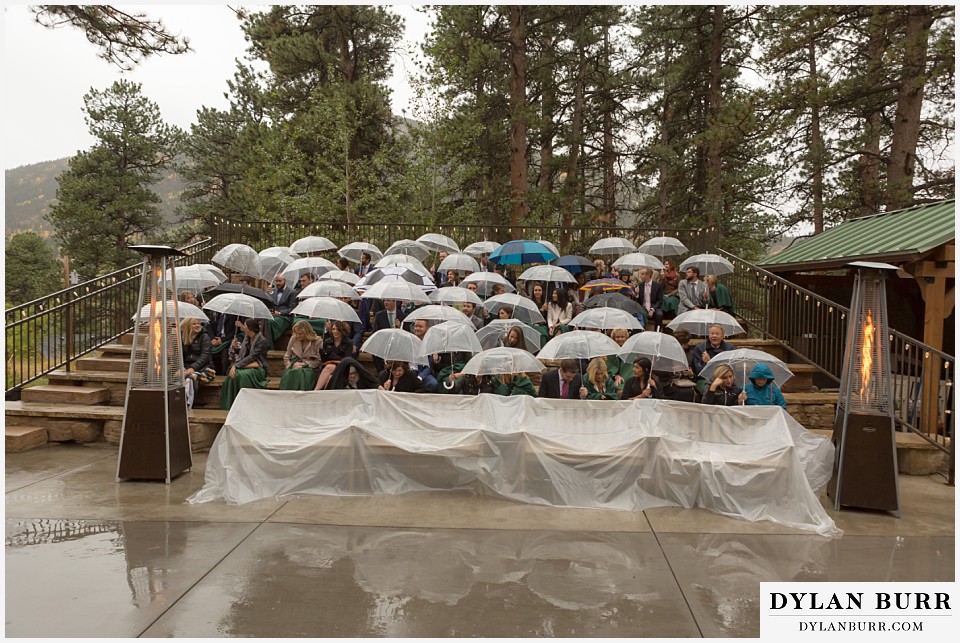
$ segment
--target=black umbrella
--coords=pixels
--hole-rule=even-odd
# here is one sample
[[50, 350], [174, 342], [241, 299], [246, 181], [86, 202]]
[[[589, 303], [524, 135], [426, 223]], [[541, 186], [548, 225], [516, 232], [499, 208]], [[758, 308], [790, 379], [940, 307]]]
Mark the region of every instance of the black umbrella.
[[612, 292], [594, 295], [588, 298], [584, 304], [584, 308], [593, 308], [610, 307], [625, 311], [631, 314], [643, 314], [644, 311], [641, 305], [634, 300], [627, 297], [617, 292]]
[[240, 284], [224, 283], [216, 287], [203, 293], [207, 300], [217, 295], [231, 293], [242, 293], [253, 297], [259, 300], [268, 306], [271, 310], [276, 306], [276, 302], [263, 290], [258, 288]]
[[575, 255], [565, 255], [549, 262], [550, 264], [564, 268], [573, 274], [595, 270], [595, 263], [586, 257]]

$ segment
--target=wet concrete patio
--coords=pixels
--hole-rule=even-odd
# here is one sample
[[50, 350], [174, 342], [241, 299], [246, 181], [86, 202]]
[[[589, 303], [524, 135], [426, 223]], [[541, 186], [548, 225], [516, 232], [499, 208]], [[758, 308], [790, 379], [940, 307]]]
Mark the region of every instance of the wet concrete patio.
[[902, 518], [879, 512], [827, 509], [845, 535], [836, 541], [770, 523], [749, 523], [700, 510], [661, 508], [641, 512], [541, 507], [464, 494], [420, 493], [394, 497], [313, 497], [230, 506], [220, 502], [189, 506], [183, 501], [202, 486], [206, 454], [195, 454], [195, 468], [171, 483], [115, 482], [117, 448], [101, 445], [62, 444], [6, 455], [6, 635], [16, 636], [222, 637], [226, 636], [607, 637], [759, 637], [759, 582], [764, 581], [954, 581], [954, 490], [940, 477], [900, 476]]

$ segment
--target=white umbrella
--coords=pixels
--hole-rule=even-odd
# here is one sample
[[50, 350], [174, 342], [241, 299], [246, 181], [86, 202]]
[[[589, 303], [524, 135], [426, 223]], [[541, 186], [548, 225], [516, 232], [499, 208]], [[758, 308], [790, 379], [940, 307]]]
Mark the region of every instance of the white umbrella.
[[453, 307], [431, 304], [418, 308], [404, 317], [404, 323], [415, 321], [419, 319], [450, 321], [454, 321], [466, 324], [472, 324], [469, 318], [463, 313]]
[[314, 282], [302, 289], [297, 295], [297, 299], [305, 299], [313, 297], [347, 297], [353, 300], [359, 300], [359, 293], [349, 285], [340, 281], [327, 279]]
[[497, 346], [505, 337], [510, 328], [519, 327], [523, 334], [525, 343], [530, 352], [536, 354], [540, 349], [542, 337], [541, 333], [534, 328], [515, 319], [493, 319], [487, 325], [476, 331], [476, 335], [482, 346], [487, 349]]
[[317, 296], [302, 300], [292, 311], [291, 315], [301, 315], [313, 319], [341, 320], [348, 322], [359, 322], [360, 318], [355, 310], [347, 303], [333, 297]]
[[576, 283], [575, 277], [567, 270], [558, 266], [548, 265], [538, 265], [527, 269], [517, 278], [518, 280], [529, 281]]
[[751, 349], [736, 349], [731, 351], [724, 351], [713, 357], [709, 361], [700, 372], [699, 376], [710, 382], [713, 378], [713, 372], [716, 367], [722, 364], [727, 364], [733, 367], [736, 380], [739, 386], [743, 387], [751, 370], [758, 364], [762, 363], [767, 365], [773, 373], [775, 382], [782, 387], [783, 383], [790, 379], [793, 375], [787, 364], [767, 352]]
[[401, 279], [395, 280], [387, 280], [386, 279], [378, 282], [366, 289], [361, 296], [362, 299], [391, 299], [396, 300], [411, 301], [415, 303], [430, 303], [429, 298], [422, 287]]
[[374, 268], [379, 268], [397, 266], [407, 266], [421, 271], [424, 273], [429, 273], [426, 267], [415, 257], [408, 255], [396, 254], [394, 255], [386, 255], [374, 263]]
[[685, 271], [688, 267], [697, 267], [703, 276], [710, 274], [717, 275], [729, 274], [734, 272], [734, 267], [729, 261], [719, 255], [707, 253], [692, 256], [682, 262], [679, 268], [681, 272]]
[[633, 335], [627, 339], [618, 354], [621, 360], [627, 363], [632, 363], [637, 357], [645, 357], [651, 360], [652, 370], [667, 371], [686, 371], [689, 367], [685, 352], [677, 339], [671, 335], [659, 332], [650, 331]]
[[621, 347], [612, 339], [602, 332], [577, 330], [561, 334], [554, 337], [544, 345], [539, 354], [539, 359], [589, 359], [617, 354]]
[[652, 255], [641, 252], [625, 254], [613, 262], [612, 266], [619, 269], [636, 270], [644, 268], [649, 268], [652, 270], [662, 270], [664, 267], [662, 262]]
[[227, 281], [227, 276], [217, 267], [212, 264], [206, 263], [194, 264], [196, 266], [202, 269], [210, 272], [216, 275], [220, 281], [220, 283]]
[[610, 307], [601, 307], [585, 310], [576, 316], [570, 321], [569, 325], [582, 329], [587, 328], [610, 330], [617, 328], [625, 328], [629, 330], [642, 330], [640, 323], [634, 315], [622, 310]]
[[442, 274], [449, 270], [453, 270], [457, 272], [476, 272], [480, 270], [479, 263], [472, 257], [465, 253], [454, 253], [448, 255], [440, 264], [438, 269]]
[[331, 280], [340, 282], [352, 286], [356, 286], [359, 282], [362, 279], [354, 273], [337, 269], [333, 270], [330, 270], [319, 276], [319, 280]]
[[[208, 318], [201, 308], [195, 305], [180, 301], [166, 300], [166, 307], [168, 314], [172, 315], [175, 302], [176, 304], [178, 319], [182, 320], [188, 318], [197, 318], [202, 321]], [[149, 322], [151, 309], [150, 304], [145, 304], [138, 313], [130, 319], [137, 322]], [[158, 301], [157, 313], [159, 317], [160, 310]]]
[[505, 288], [506, 292], [516, 292], [516, 289], [506, 278], [495, 272], [484, 271], [480, 271], [467, 276], [462, 280], [460, 285], [464, 286], [468, 283], [476, 283], [480, 294], [488, 294], [493, 284], [502, 284]]
[[333, 242], [326, 238], [321, 236], [307, 236], [294, 241], [289, 247], [291, 251], [300, 254], [306, 253], [321, 252], [338, 249]]
[[436, 252], [445, 251], [449, 253], [459, 253], [460, 249], [457, 243], [449, 237], [438, 233], [426, 233], [416, 240], [428, 247], [431, 251]]
[[369, 287], [382, 281], [401, 280], [418, 286], [425, 292], [432, 292], [436, 287], [430, 274], [408, 265], [372, 269], [354, 286], [361, 294]]
[[486, 254], [489, 255], [502, 245], [494, 241], [480, 241], [472, 243], [462, 250], [463, 253], [476, 257]]
[[426, 359], [421, 357], [422, 341], [415, 335], [405, 330], [394, 328], [388, 328], [379, 330], [370, 335], [360, 348], [361, 351], [381, 358], [387, 361], [398, 361], [419, 364], [427, 363]]
[[500, 308], [509, 307], [513, 309], [512, 318], [529, 323], [544, 323], [545, 319], [533, 301], [514, 293], [506, 293], [489, 298], [484, 302], [484, 306], [487, 310], [496, 315]]
[[556, 245], [549, 241], [542, 239], [535, 240], [540, 243], [546, 247], [558, 257], [562, 256]]
[[339, 249], [338, 254], [343, 257], [354, 263], [360, 263], [361, 257], [363, 253], [367, 253], [371, 255], [371, 260], [377, 260], [383, 257], [383, 253], [374, 245], [370, 243], [357, 241], [346, 245]]
[[415, 257], [419, 261], [423, 261], [430, 255], [431, 249], [424, 244], [418, 241], [407, 239], [403, 239], [393, 243], [384, 253], [384, 257], [394, 255], [402, 255]]
[[447, 305], [462, 304], [468, 302], [474, 303], [478, 307], [482, 307], [483, 303], [479, 296], [473, 291], [463, 287], [457, 286], [447, 286], [449, 287], [439, 288], [429, 294], [430, 300], [435, 303], [443, 305]]
[[688, 252], [687, 247], [677, 239], [672, 237], [661, 236], [649, 239], [640, 245], [638, 249], [641, 253], [646, 253], [660, 257], [682, 255]]
[[472, 324], [465, 324], [457, 322], [443, 322], [429, 328], [424, 336], [420, 356], [425, 357], [437, 353], [447, 353], [466, 352], [474, 354], [483, 350], [475, 334], [475, 330]]
[[247, 245], [234, 243], [221, 248], [211, 259], [212, 263], [241, 274], [259, 278], [262, 271], [259, 254], [251, 247]]
[[598, 255], [620, 256], [630, 253], [636, 252], [637, 250], [633, 243], [626, 239], [618, 237], [609, 237], [598, 241], [589, 249], [588, 253]]
[[687, 329], [691, 334], [701, 337], [707, 337], [709, 330], [709, 326], [720, 325], [727, 336], [739, 334], [745, 332], [733, 316], [717, 309], [703, 309], [701, 310], [693, 310], [682, 313], [676, 317], [666, 326], [672, 330]]
[[168, 269], [165, 273], [165, 284], [168, 289], [171, 285], [171, 273], [175, 279], [177, 292], [190, 291], [198, 293], [208, 288], [219, 285], [222, 281], [216, 273], [198, 265], [190, 265]]
[[263, 302], [249, 295], [238, 293], [227, 293], [218, 295], [213, 298], [203, 306], [203, 310], [209, 310], [221, 313], [238, 316], [244, 318], [273, 319], [273, 315]]
[[312, 273], [320, 275], [329, 271], [337, 269], [336, 264], [322, 257], [305, 257], [291, 262], [281, 273], [288, 281], [292, 282], [298, 280], [301, 274], [308, 273]]
[[544, 365], [528, 351], [510, 347], [496, 347], [478, 353], [467, 362], [463, 369], [462, 373], [481, 376], [488, 375], [539, 372], [544, 370]]
[[272, 247], [264, 250], [259, 253], [261, 268], [260, 278], [272, 282], [277, 274], [281, 273], [288, 265], [300, 257], [294, 253], [290, 252], [288, 248], [282, 247]]
[[262, 261], [262, 257], [277, 257], [286, 260], [287, 265], [288, 264], [297, 259], [301, 258], [297, 253], [292, 251], [288, 247], [275, 246], [273, 247], [269, 247], [260, 251], [259, 255]]

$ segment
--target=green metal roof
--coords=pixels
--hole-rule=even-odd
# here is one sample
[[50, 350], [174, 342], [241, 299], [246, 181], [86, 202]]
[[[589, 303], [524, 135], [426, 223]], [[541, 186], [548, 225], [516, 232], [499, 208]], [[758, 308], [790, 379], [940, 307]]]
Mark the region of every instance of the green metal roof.
[[762, 259], [758, 264], [772, 272], [837, 268], [855, 260], [875, 260], [898, 265], [917, 260], [925, 254], [955, 238], [955, 199], [950, 200], [852, 219], [812, 237], [798, 240], [785, 249]]

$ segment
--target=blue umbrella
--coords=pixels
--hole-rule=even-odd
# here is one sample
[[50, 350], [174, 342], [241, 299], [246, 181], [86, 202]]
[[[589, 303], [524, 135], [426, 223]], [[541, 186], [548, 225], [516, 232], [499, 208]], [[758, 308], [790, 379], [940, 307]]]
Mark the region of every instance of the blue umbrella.
[[488, 256], [489, 261], [496, 264], [510, 264], [514, 265], [538, 262], [545, 263], [557, 258], [555, 253], [538, 241], [524, 240], [513, 240], [504, 244]]
[[550, 262], [551, 265], [558, 266], [565, 269], [574, 274], [595, 270], [595, 265], [593, 261], [585, 257], [576, 255], [564, 255]]

